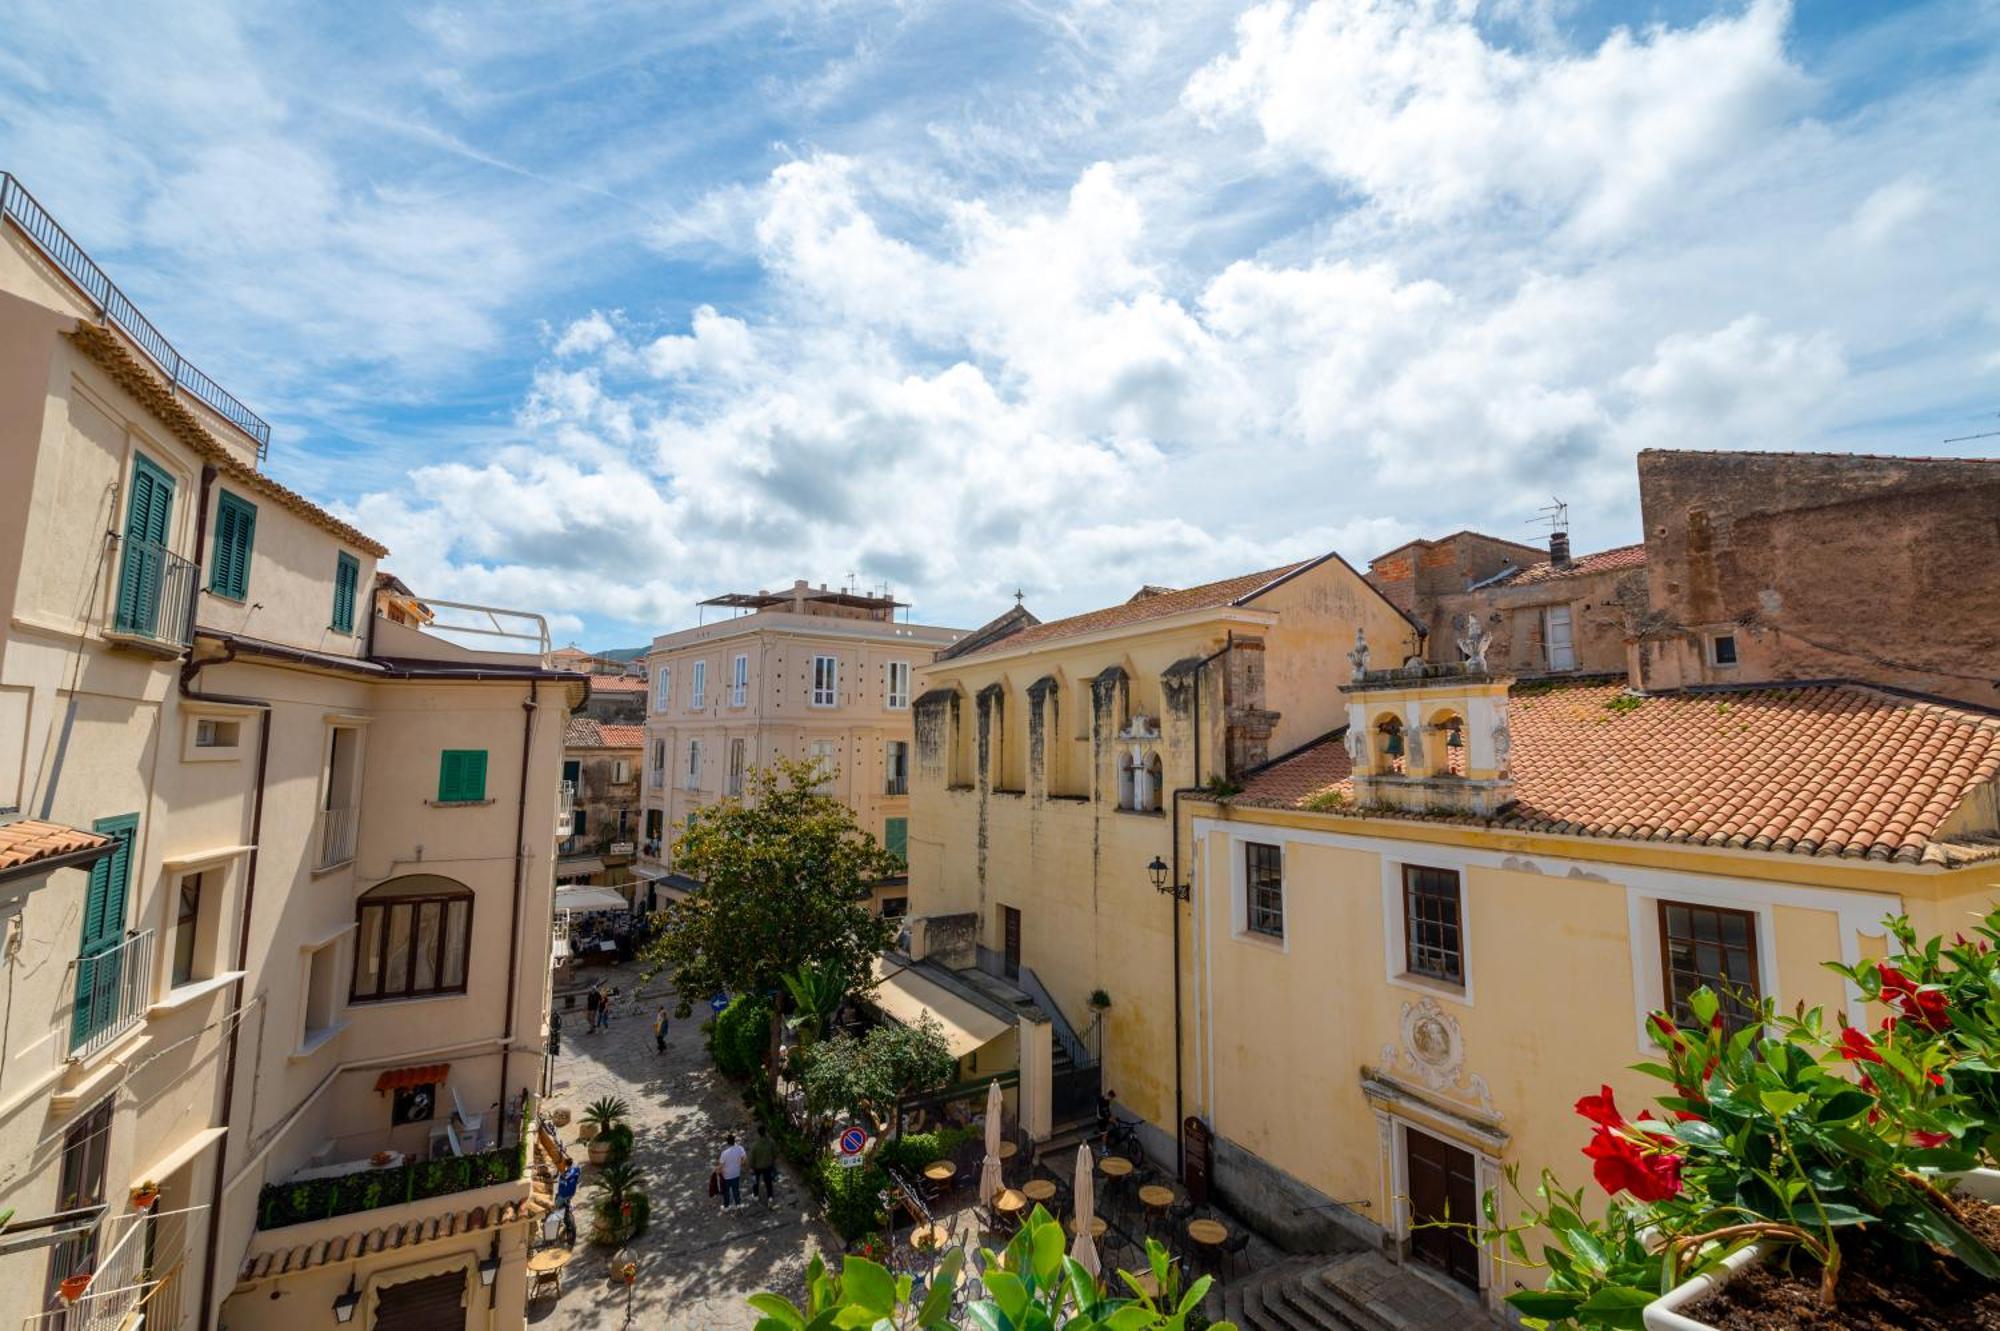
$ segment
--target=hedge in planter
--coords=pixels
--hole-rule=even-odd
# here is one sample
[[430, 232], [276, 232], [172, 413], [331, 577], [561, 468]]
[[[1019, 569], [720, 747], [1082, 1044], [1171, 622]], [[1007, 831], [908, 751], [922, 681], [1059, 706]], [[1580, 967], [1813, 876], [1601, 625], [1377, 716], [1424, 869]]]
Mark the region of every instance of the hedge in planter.
[[770, 1006], [766, 1001], [741, 993], [715, 1019], [711, 1046], [718, 1068], [727, 1075], [741, 1079], [753, 1077], [761, 1071], [770, 1036]]

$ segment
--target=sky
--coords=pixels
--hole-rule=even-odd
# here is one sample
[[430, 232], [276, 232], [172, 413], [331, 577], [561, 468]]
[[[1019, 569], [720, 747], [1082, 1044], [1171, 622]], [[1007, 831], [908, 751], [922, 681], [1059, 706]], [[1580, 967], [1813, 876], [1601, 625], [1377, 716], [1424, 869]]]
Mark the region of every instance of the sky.
[[2000, 4], [1394, 0], [732, 0], [719, 4], [552, 0], [484, 5], [0, 3], [0, 157], [188, 357], [274, 424], [269, 470], [390, 546], [389, 567], [424, 594], [545, 612], [559, 640], [613, 648], [694, 622], [701, 597], [809, 581], [890, 588], [922, 622], [975, 626], [1024, 596], [1046, 618], [1326, 552], [1360, 563], [1408, 539], [1470, 527], [1535, 541], [1537, 510], [1561, 498], [1580, 552], [1640, 539], [1633, 454], [1650, 446], [2000, 456], [2000, 413]]

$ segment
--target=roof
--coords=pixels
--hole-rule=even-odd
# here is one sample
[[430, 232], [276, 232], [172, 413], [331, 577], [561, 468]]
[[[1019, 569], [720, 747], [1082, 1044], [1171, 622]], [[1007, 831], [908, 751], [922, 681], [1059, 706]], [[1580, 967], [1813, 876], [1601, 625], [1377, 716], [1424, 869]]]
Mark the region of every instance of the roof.
[[107, 326], [81, 322], [68, 339], [172, 429], [177, 438], [230, 481], [257, 492], [375, 558], [386, 557], [388, 548], [237, 458], [234, 452], [218, 441], [158, 374], [127, 348], [122, 338]]
[[33, 819], [21, 819], [0, 825], [0, 879], [24, 873], [93, 862], [111, 851], [114, 845], [111, 838], [56, 823]]
[[953, 1056], [959, 1059], [1012, 1030], [1014, 1026], [985, 1010], [976, 1003], [941, 984], [914, 967], [877, 957], [870, 965], [877, 985], [864, 993], [865, 999], [879, 1007], [886, 1016], [902, 1025], [915, 1027], [927, 1016], [936, 1021]]
[[643, 693], [647, 687], [647, 683], [644, 679], [634, 676], [619, 674], [591, 673], [592, 692], [636, 692]]
[[1541, 548], [1525, 542], [1496, 536], [1472, 529], [1461, 529], [1445, 536], [1432, 538], [1414, 538], [1373, 557], [1368, 562], [1371, 566], [1405, 550], [1417, 547], [1430, 548], [1450, 543], [1462, 537], [1475, 537], [1479, 539], [1524, 550], [1537, 550]]
[[586, 716], [572, 716], [567, 723], [564, 743], [566, 748], [640, 749], [645, 746], [645, 734], [643, 725], [605, 723]]
[[1025, 628], [1038, 625], [1042, 622], [1019, 603], [936, 653], [934, 660], [943, 661], [970, 655], [1013, 635]]
[[[1154, 591], [1115, 605], [1053, 621], [1034, 624], [1007, 635], [982, 650], [1013, 649], [1096, 632], [1129, 627], [1178, 614], [1244, 604], [1275, 583], [1320, 561], [1308, 560], [1183, 589]], [[968, 658], [980, 652], [965, 653]]]
[[[2000, 837], [1942, 836], [1940, 830], [1974, 786], [2000, 778], [2000, 716], [1849, 683], [1771, 684], [1740, 689], [1642, 695], [1602, 680], [1515, 688], [1508, 716], [1516, 799], [1495, 818], [1352, 808], [1341, 811], [1371, 818], [1416, 818], [1528, 831], [1947, 866], [2000, 856]], [[1253, 773], [1234, 804], [1294, 809], [1329, 791], [1353, 795], [1346, 748], [1334, 735]]]
[[1634, 543], [1581, 556], [1560, 567], [1546, 560], [1497, 576], [1478, 585], [1483, 589], [1504, 586], [1521, 586], [1574, 577], [1644, 568], [1647, 564], [1647, 552], [1644, 543]]

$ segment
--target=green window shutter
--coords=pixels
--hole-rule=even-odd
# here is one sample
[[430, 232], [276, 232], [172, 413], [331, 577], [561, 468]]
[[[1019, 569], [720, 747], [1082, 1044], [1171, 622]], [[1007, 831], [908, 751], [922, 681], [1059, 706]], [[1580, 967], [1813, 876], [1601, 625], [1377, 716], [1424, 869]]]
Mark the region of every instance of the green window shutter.
[[359, 568], [358, 561], [352, 556], [343, 552], [338, 555], [333, 605], [332, 628], [344, 633], [353, 633], [357, 596]]
[[486, 768], [487, 752], [483, 750], [447, 750], [442, 753], [438, 801], [444, 803], [479, 801], [485, 799]]
[[901, 817], [885, 818], [884, 848], [907, 864], [907, 818]]
[[172, 477], [142, 454], [135, 454], [131, 481], [114, 626], [119, 631], [152, 633], [157, 625], [163, 570], [163, 553], [167, 538], [175, 486]]
[[115, 849], [92, 867], [87, 889], [78, 953], [77, 984], [72, 1019], [72, 1048], [79, 1046], [116, 1019], [123, 955], [106, 958], [123, 940], [137, 813], [97, 820], [92, 830], [113, 839]]
[[219, 499], [209, 588], [211, 592], [235, 600], [247, 599], [256, 514], [255, 506], [227, 491], [221, 491]]

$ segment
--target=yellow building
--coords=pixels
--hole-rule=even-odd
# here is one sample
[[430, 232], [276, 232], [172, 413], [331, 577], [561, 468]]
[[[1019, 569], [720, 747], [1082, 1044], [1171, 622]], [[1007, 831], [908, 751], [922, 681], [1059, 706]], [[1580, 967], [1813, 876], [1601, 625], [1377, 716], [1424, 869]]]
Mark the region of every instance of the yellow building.
[[1489, 1304], [1534, 1275], [1423, 1219], [1476, 1217], [1480, 1195], [1500, 1187], [1502, 1220], [1518, 1215], [1502, 1188], [1502, 1169], [1517, 1165], [1530, 1188], [1545, 1166], [1575, 1185], [1590, 1179], [1574, 1100], [1608, 1082], [1634, 1111], [1660, 1088], [1627, 1067], [1650, 1054], [1643, 1022], [1704, 983], [1735, 995], [1855, 1011], [1858, 995], [1820, 963], [1882, 954], [1885, 915], [1907, 912], [1922, 932], [1950, 934], [1986, 911], [2000, 883], [2000, 717], [1907, 695], [1848, 684], [1781, 684], [1640, 696], [1614, 678], [1518, 685], [1464, 665], [1370, 671], [1355, 678], [1328, 666], [1321, 689], [1346, 704], [1342, 733], [1295, 750], [1247, 779], [1240, 794], [1190, 800], [1194, 1102], [1213, 1135], [1212, 1179], [1226, 1203], [1293, 1248], [1381, 1245], [1430, 1267]]
[[465, 608], [420, 599], [375, 569], [385, 549], [261, 470], [268, 426], [177, 354], [10, 177], [0, 179], [0, 823], [0, 845], [73, 847], [0, 862], [7, 1003], [0, 1073], [0, 1204], [14, 1213], [0, 1251], [0, 1322], [35, 1329], [84, 1325], [174, 1328], [520, 1326], [531, 1183], [521, 1149], [521, 1111], [544, 1081], [548, 943], [563, 729], [587, 682], [546, 666], [547, 630], [531, 615], [497, 639], [440, 631]]
[[[1337, 556], [1329, 556], [1186, 589], [1147, 588], [1123, 604], [1040, 625], [1025, 617], [987, 630], [920, 672], [910, 846], [911, 955], [923, 966], [980, 972], [1014, 987], [1046, 1020], [1047, 1030], [1019, 1032], [1024, 1124], [1039, 1137], [1089, 1109], [1089, 1092], [1102, 1083], [1152, 1126], [1177, 1123], [1187, 1092], [1182, 1066], [1193, 1048], [1186, 1018], [1196, 1000], [1177, 982], [1175, 911], [1151, 884], [1150, 863], [1179, 865], [1172, 820], [1183, 795], [1207, 781], [1230, 779], [1341, 724], [1342, 702], [1322, 681], [1322, 661], [1337, 658], [1364, 628], [1375, 642], [1415, 644], [1412, 623]], [[1172, 1159], [1172, 1139], [1154, 1130], [1153, 1150]]]
[[[963, 630], [898, 621], [901, 604], [890, 597], [797, 582], [785, 591], [725, 594], [701, 603], [718, 620], [658, 636], [645, 660], [651, 691], [646, 723], [648, 746], [638, 874], [679, 892], [693, 885], [671, 874], [672, 843], [694, 810], [742, 793], [748, 772], [782, 758], [818, 761], [830, 775], [825, 788], [852, 809], [860, 826], [894, 852], [904, 851], [910, 808], [911, 707], [915, 676], [938, 651], [963, 637]], [[906, 893], [897, 882], [877, 889], [877, 902], [886, 914], [901, 915]]]

